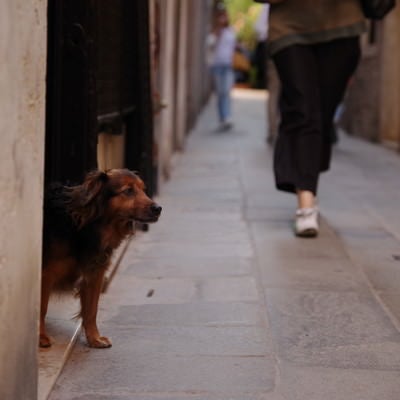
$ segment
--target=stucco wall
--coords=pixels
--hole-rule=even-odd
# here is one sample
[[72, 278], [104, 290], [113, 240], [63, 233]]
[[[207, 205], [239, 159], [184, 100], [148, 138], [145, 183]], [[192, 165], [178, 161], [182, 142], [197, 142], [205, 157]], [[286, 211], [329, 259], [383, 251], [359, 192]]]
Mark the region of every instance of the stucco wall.
[[347, 132], [353, 135], [362, 137], [371, 141], [375, 142], [379, 140], [379, 104], [378, 104], [381, 70], [379, 46], [370, 51], [364, 49], [364, 54], [356, 71], [354, 76], [350, 80], [344, 101], [345, 107], [341, 120], [341, 124]]
[[399, 51], [400, 41], [400, 5], [398, 5], [386, 18], [383, 28], [382, 55], [381, 66], [382, 64], [382, 72], [380, 92], [380, 138], [385, 141], [397, 142], [400, 146], [400, 55]]
[[39, 300], [41, 247], [43, 162], [44, 144], [44, 120], [46, 49], [46, 17], [47, 0], [2, 0], [0, 18], [0, 145], [1, 152], [0, 163], [0, 217], [1, 221], [0, 244], [0, 399], [27, 400], [36, 399], [37, 383], [37, 328]]
[[159, 172], [161, 181], [170, 176], [171, 168], [171, 158], [174, 151], [175, 110], [176, 100], [175, 83], [176, 54], [177, 50], [176, 45], [176, 41], [178, 4], [177, 0], [170, 0], [166, 2], [161, 1], [162, 25], [160, 70], [161, 74], [161, 90], [160, 90], [162, 101], [166, 103], [167, 107], [163, 109], [160, 115], [160, 127], [161, 131], [159, 137], [160, 158], [159, 163], [160, 168]]
[[[155, 87], [155, 92], [159, 92], [160, 97], [166, 107], [157, 114], [154, 119], [158, 150], [159, 182], [169, 178], [172, 166], [172, 159], [174, 152], [183, 150], [186, 136], [188, 132], [193, 126], [199, 113], [207, 98], [210, 91], [210, 82], [208, 70], [205, 60], [205, 39], [208, 32], [212, 6], [212, 0], [170, 0], [166, 1], [162, 0], [157, 4], [160, 4], [160, 22], [156, 24], [162, 34], [160, 38], [160, 54], [159, 69], [154, 77]], [[153, 30], [155, 28], [153, 20]], [[196, 18], [192, 18], [195, 14]]]
[[345, 101], [345, 111], [341, 122], [343, 126], [349, 133], [363, 137], [372, 141], [382, 141], [400, 144], [400, 116], [399, 112], [400, 92], [400, 54], [398, 50], [400, 34], [400, 6], [398, 6], [376, 25], [376, 42], [371, 46], [367, 41], [368, 36], [363, 37], [363, 56], [355, 75], [352, 80]]

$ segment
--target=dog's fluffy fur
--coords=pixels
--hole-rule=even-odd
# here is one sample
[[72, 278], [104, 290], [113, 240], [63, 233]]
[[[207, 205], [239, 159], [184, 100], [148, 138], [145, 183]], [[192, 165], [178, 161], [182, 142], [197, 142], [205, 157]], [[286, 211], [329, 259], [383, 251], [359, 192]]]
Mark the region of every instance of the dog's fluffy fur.
[[50, 294], [54, 290], [69, 290], [74, 288], [78, 290], [81, 303], [80, 315], [89, 346], [98, 348], [111, 347], [111, 341], [106, 337], [101, 336], [98, 330], [96, 321], [98, 302], [102, 287], [104, 275], [114, 251], [125, 237], [133, 233], [135, 221], [146, 223], [157, 221], [162, 209], [146, 195], [143, 181], [134, 173], [125, 169], [114, 169], [107, 171], [94, 171], [89, 173], [82, 184], [75, 186], [51, 185], [45, 193], [44, 210], [43, 259], [40, 328], [40, 347], [48, 347], [52, 344], [45, 330], [45, 319]]

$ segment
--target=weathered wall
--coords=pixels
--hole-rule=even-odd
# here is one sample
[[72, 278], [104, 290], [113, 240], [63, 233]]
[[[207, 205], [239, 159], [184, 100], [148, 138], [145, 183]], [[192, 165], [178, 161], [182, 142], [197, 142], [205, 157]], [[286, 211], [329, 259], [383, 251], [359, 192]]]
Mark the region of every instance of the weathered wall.
[[177, 55], [176, 88], [176, 96], [175, 119], [176, 123], [175, 134], [175, 145], [178, 150], [182, 150], [184, 147], [186, 132], [187, 96], [187, 75], [188, 53], [185, 38], [188, 38], [189, 34], [189, 26], [188, 21], [190, 20], [189, 3], [187, 0], [179, 0], [179, 26], [176, 38], [176, 43], [178, 47]]
[[380, 52], [378, 47], [371, 49], [363, 45], [363, 56], [354, 76], [350, 80], [344, 102], [345, 106], [344, 113], [341, 120], [341, 124], [347, 132], [353, 135], [362, 137], [371, 141], [378, 141], [379, 133], [379, 106], [378, 101], [379, 95], [380, 75]]
[[400, 7], [398, 6], [382, 20], [376, 23], [375, 41], [371, 44], [368, 35], [363, 36], [363, 56], [355, 75], [350, 84], [345, 100], [345, 111], [341, 122], [346, 131], [352, 134], [360, 136], [372, 141], [379, 141], [388, 142], [400, 145], [400, 115], [399, 111], [400, 93], [400, 54], [398, 50], [400, 43]]
[[165, 178], [169, 178], [171, 167], [171, 158], [174, 151], [175, 133], [176, 79], [176, 63], [177, 47], [176, 42], [178, 6], [177, 0], [170, 0], [166, 2], [161, 2], [162, 6], [161, 10], [162, 14], [161, 57], [160, 61], [161, 81], [161, 98], [167, 107], [162, 110], [160, 117], [161, 121], [160, 126], [161, 131], [159, 137], [160, 158], [159, 163], [160, 168], [159, 172], [161, 181]]
[[386, 18], [383, 28], [382, 55], [381, 62], [381, 69], [382, 73], [381, 77], [380, 96], [380, 127], [379, 131], [381, 140], [386, 141], [396, 142], [400, 145], [400, 55], [399, 51], [400, 43], [400, 6], [398, 5]]
[[0, 164], [0, 217], [1, 221], [0, 246], [0, 399], [25, 400], [35, 399], [37, 390], [37, 331], [39, 304], [40, 269], [41, 253], [42, 195], [44, 135], [44, 119], [46, 51], [46, 16], [47, 0], [2, 0], [0, 18], [0, 144], [1, 151]]
[[[157, 64], [153, 73], [154, 91], [159, 100], [155, 99], [156, 103], [160, 101], [164, 107], [160, 108], [154, 119], [158, 154], [159, 178], [160, 183], [171, 175], [172, 159], [175, 152], [183, 149], [186, 135], [193, 126], [200, 111], [210, 92], [210, 81], [205, 58], [205, 39], [208, 32], [212, 6], [212, 0], [177, 0], [159, 1], [153, 0], [152, 5], [152, 49], [153, 59], [156, 52], [153, 48], [158, 46], [155, 32], [158, 28], [161, 33], [159, 39], [160, 52]], [[160, 7], [160, 16], [158, 21], [155, 9], [157, 3]]]
[[[210, 0], [199, 1], [195, 0], [190, 0], [188, 21], [189, 25], [189, 34], [190, 40], [186, 41], [188, 56], [188, 78], [187, 109], [187, 126], [190, 130], [194, 125], [198, 115], [210, 93], [211, 85], [209, 70], [206, 61], [205, 52], [206, 54], [206, 38], [211, 28], [211, 19], [213, 2]], [[196, 18], [191, 18], [191, 16], [196, 16]]]

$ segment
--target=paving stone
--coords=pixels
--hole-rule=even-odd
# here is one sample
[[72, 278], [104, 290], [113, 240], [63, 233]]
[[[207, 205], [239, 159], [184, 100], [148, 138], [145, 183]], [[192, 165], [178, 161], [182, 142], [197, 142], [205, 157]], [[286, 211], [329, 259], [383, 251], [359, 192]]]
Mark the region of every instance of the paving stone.
[[149, 258], [160, 257], [173, 257], [178, 258], [185, 257], [189, 254], [191, 257], [196, 258], [207, 256], [208, 257], [226, 257], [230, 256], [237, 257], [253, 257], [253, 249], [248, 241], [244, 241], [231, 243], [215, 242], [204, 237], [204, 239], [199, 242], [176, 242], [173, 244], [160, 242], [155, 247], [154, 243], [142, 243], [135, 247], [134, 254], [135, 257]]
[[[144, 235], [141, 244], [149, 244], [158, 251], [163, 252], [163, 246], [173, 250], [178, 240], [180, 243], [180, 247], [196, 244], [202, 248], [203, 254], [208, 254], [208, 246], [215, 244], [227, 244], [240, 246], [248, 241], [248, 232], [244, 223], [226, 224], [214, 223], [214, 222], [198, 224], [186, 220], [184, 225], [180, 224], [175, 224], [173, 229], [159, 229], [150, 235]], [[160, 247], [160, 242], [164, 245]]]
[[108, 395], [94, 394], [80, 395], [77, 397], [66, 399], [69, 400], [286, 400], [282, 397], [275, 397], [278, 395], [272, 394], [255, 394], [257, 393], [235, 395], [237, 394], [226, 395], [219, 393], [207, 393], [203, 392], [199, 394], [193, 391], [188, 393], [162, 393], [140, 394], [106, 394]]
[[217, 327], [236, 326], [263, 326], [262, 310], [259, 304], [255, 303], [217, 302], [200, 302], [198, 303], [130, 306], [127, 305], [118, 307], [118, 312], [110, 318], [107, 322], [116, 326], [128, 326], [132, 325], [137, 326], [201, 326]]
[[262, 221], [264, 222], [271, 223], [273, 227], [276, 224], [281, 227], [285, 227], [286, 231], [288, 227], [290, 228], [293, 222], [293, 217], [294, 213], [293, 204], [287, 205], [283, 205], [279, 208], [276, 204], [276, 198], [271, 201], [275, 203], [273, 206], [268, 204], [265, 196], [252, 197], [251, 204], [247, 204], [244, 210], [244, 215], [246, 220], [251, 222], [255, 221], [258, 222]]
[[400, 261], [396, 259], [396, 254], [400, 253], [399, 241], [398, 241], [386, 231], [382, 229], [357, 229], [341, 228], [341, 237], [346, 246], [347, 251], [354, 263], [362, 268], [371, 284], [377, 290], [382, 292], [400, 290]]
[[290, 261], [288, 260], [283, 263], [276, 258], [271, 257], [271, 259], [260, 263], [263, 285], [268, 288], [280, 288], [305, 290], [332, 291], [368, 291], [368, 287], [364, 277], [349, 261], [333, 259], [322, 260], [313, 258], [311, 259], [301, 259]]
[[291, 226], [297, 197], [275, 190], [272, 168], [272, 151], [265, 143], [265, 97], [251, 99], [248, 92], [238, 92], [234, 111], [240, 115], [233, 130], [225, 134], [214, 133], [215, 103], [210, 103], [189, 139], [185, 150], [176, 163], [171, 180], [164, 185], [158, 200], [163, 206], [163, 217], [144, 234], [138, 233], [127, 251], [123, 262], [107, 293], [101, 299], [99, 314], [101, 332], [114, 339], [113, 348], [105, 350], [88, 349], [81, 338], [50, 400], [343, 400], [398, 400], [400, 391], [400, 323], [400, 268], [393, 254], [400, 254], [400, 187], [396, 186], [400, 164], [400, 157], [384, 149], [342, 136], [334, 151], [333, 168], [321, 181], [319, 198], [322, 215], [320, 236], [312, 241], [293, 237]]
[[134, 276], [127, 276], [125, 275], [123, 279], [113, 282], [109, 291], [103, 296], [108, 298], [104, 302], [108, 307], [113, 306], [118, 306], [122, 304], [127, 305], [156, 304], [177, 304], [191, 302], [198, 299], [198, 286], [199, 284], [197, 280], [189, 279], [170, 278], [162, 279], [153, 279], [137, 278]]
[[116, 325], [107, 321], [102, 323], [102, 332], [112, 331], [113, 351], [114, 358], [128, 349], [132, 359], [143, 356], [164, 356], [168, 355], [189, 356], [196, 356], [200, 357], [211, 356], [229, 357], [230, 356], [245, 357], [272, 356], [272, 348], [271, 341], [264, 327], [253, 326], [249, 327], [234, 326], [226, 327], [204, 327], [200, 326], [192, 327], [185, 326], [149, 327], [139, 327], [131, 325]]
[[400, 326], [398, 321], [400, 321], [400, 294], [398, 291], [394, 292], [390, 292], [386, 291], [382, 293], [378, 293], [379, 296], [385, 306], [394, 317], [396, 320], [397, 325]]
[[254, 278], [249, 276], [233, 277], [216, 277], [208, 279], [191, 279], [187, 278], [177, 279], [151, 279], [137, 278], [133, 276], [125, 276], [124, 279], [112, 284], [113, 288], [110, 292], [106, 294], [108, 301], [116, 305], [125, 304], [131, 305], [150, 304], [176, 304], [189, 302], [202, 301], [212, 302], [219, 301], [225, 302], [250, 301], [258, 301], [258, 294], [256, 284]]
[[184, 257], [169, 257], [137, 258], [125, 261], [126, 266], [123, 271], [123, 274], [132, 275], [145, 278], [165, 278], [188, 277], [194, 278], [199, 277], [230, 276], [250, 275], [253, 271], [253, 260], [249, 258], [229, 257], [206, 257], [194, 258], [187, 255]]
[[282, 363], [280, 366], [280, 373], [282, 385], [276, 389], [283, 394], [285, 399], [296, 400], [319, 400], [323, 399], [336, 400], [398, 400], [400, 387], [399, 381], [400, 375], [398, 371], [363, 370], [328, 368], [310, 368], [304, 367], [300, 368], [296, 365], [288, 363]]
[[329, 253], [333, 247], [337, 252], [333, 255], [325, 254], [325, 250], [321, 251], [318, 247], [327, 248], [324, 244], [316, 240], [313, 244], [306, 240], [304, 244], [296, 238], [290, 237], [286, 233], [283, 237], [280, 231], [267, 229], [264, 222], [253, 222], [251, 226], [259, 258], [258, 264], [264, 286], [271, 288], [275, 287], [300, 289], [319, 290], [354, 291], [352, 290], [364, 291], [368, 290], [367, 282], [363, 274], [352, 263], [340, 247], [337, 239], [331, 238]]
[[[64, 400], [73, 398], [85, 393], [90, 394], [99, 393], [105, 396], [120, 392], [124, 394], [179, 393], [197, 392], [212, 393], [247, 397], [251, 399], [253, 393], [257, 394], [274, 390], [275, 375], [274, 362], [266, 357], [181, 357], [160, 355], [136, 356], [133, 360], [130, 353], [123, 350], [117, 354], [112, 349], [94, 351], [75, 351], [49, 400]], [[88, 369], [92, 372], [89, 379], [81, 372]]]
[[305, 260], [313, 258], [323, 261], [329, 259], [348, 259], [346, 253], [344, 253], [342, 245], [333, 234], [322, 225], [322, 233], [316, 238], [309, 239], [305, 238], [298, 238], [294, 236], [290, 224], [286, 223], [260, 221], [251, 224], [252, 234], [257, 253], [258, 259], [267, 260], [271, 257], [279, 257], [282, 261], [293, 260]]
[[293, 291], [277, 289], [266, 289], [266, 295], [269, 312], [269, 322], [278, 346], [278, 354], [285, 360], [295, 362], [302, 365], [344, 368], [400, 370], [400, 335], [382, 309], [371, 295], [348, 292], [344, 293], [328, 292]]
[[233, 302], [240, 301], [259, 301], [258, 293], [255, 279], [252, 277], [232, 277], [222, 278], [216, 277], [216, 278], [200, 281], [198, 287], [200, 300], [209, 301]]

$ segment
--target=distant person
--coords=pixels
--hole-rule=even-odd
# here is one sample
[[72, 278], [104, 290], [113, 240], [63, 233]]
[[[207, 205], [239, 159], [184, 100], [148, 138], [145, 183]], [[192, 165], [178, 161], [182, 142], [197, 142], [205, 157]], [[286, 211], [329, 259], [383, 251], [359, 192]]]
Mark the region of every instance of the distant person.
[[236, 34], [229, 24], [229, 19], [226, 10], [218, 10], [216, 14], [212, 32], [208, 35], [207, 42], [209, 52], [208, 57], [211, 70], [213, 75], [217, 100], [217, 108], [220, 125], [219, 130], [229, 130], [232, 126], [232, 114], [230, 93], [234, 83], [234, 73], [232, 65], [233, 58], [236, 42]]
[[359, 35], [365, 30], [365, 22], [359, 0], [270, 0], [270, 4], [268, 45], [281, 82], [281, 93], [279, 106], [281, 119], [274, 157], [274, 170], [277, 189], [297, 194], [298, 208], [296, 212], [294, 228], [296, 236], [317, 236], [319, 230], [318, 219], [319, 213], [316, 200], [319, 176], [321, 172], [328, 170], [330, 166], [332, 139], [331, 135], [335, 111], [343, 98], [348, 80], [354, 72], [360, 57]]

